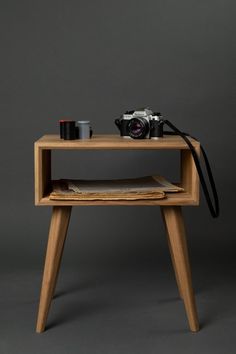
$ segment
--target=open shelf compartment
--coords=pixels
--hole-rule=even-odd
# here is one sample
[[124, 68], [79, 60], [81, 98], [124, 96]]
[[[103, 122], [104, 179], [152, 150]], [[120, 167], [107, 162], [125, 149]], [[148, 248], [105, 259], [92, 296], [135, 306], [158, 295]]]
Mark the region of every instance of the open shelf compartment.
[[[61, 140], [58, 135], [45, 135], [35, 143], [35, 205], [62, 205], [82, 205], [163, 205], [199, 205], [199, 179], [191, 153], [186, 144], [179, 136], [167, 136], [158, 140], [149, 140], [145, 139], [141, 140], [125, 139], [115, 135], [99, 135], [94, 137], [90, 140], [79, 140], [69, 141]], [[102, 150], [106, 149], [113, 150], [123, 150], [127, 149], [144, 150], [166, 149], [173, 150], [180, 150], [180, 155], [181, 173], [179, 186], [183, 188], [185, 192], [167, 193], [165, 199], [153, 200], [140, 200], [130, 201], [126, 200], [112, 201], [97, 200], [95, 201], [78, 201], [50, 200], [49, 195], [51, 191], [52, 182], [51, 175], [51, 150], [55, 149], [86, 150]], [[200, 143], [192, 139], [192, 142], [198, 155], [200, 156]]]

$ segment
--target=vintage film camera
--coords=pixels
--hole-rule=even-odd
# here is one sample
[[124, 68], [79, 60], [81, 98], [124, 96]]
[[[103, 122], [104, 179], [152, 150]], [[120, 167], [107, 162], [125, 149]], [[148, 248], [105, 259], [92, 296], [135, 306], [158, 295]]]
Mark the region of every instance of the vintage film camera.
[[125, 138], [142, 139], [157, 139], [163, 136], [163, 126], [164, 122], [160, 113], [153, 113], [149, 108], [140, 109], [131, 111], [127, 111], [119, 118], [114, 121], [119, 130], [121, 136]]

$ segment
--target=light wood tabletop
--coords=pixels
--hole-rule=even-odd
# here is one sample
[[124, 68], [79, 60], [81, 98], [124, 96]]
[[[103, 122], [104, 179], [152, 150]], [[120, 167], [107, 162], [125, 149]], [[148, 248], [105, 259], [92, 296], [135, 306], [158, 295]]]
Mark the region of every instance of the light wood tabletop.
[[[66, 140], [60, 139], [60, 135], [45, 135], [35, 142], [35, 145], [41, 148], [50, 149], [151, 149], [188, 149], [188, 146], [180, 136], [175, 136], [167, 135], [162, 138], [154, 139], [136, 139], [120, 137], [119, 135], [94, 135], [91, 139], [75, 140]], [[195, 140], [190, 138], [191, 142], [195, 147], [199, 146], [199, 142]]]

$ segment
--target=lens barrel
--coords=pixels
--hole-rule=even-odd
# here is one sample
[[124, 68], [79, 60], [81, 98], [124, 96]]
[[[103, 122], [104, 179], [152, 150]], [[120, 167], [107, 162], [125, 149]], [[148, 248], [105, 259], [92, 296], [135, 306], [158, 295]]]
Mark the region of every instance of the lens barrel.
[[149, 131], [149, 124], [147, 120], [141, 117], [135, 117], [137, 118], [132, 118], [128, 124], [128, 130], [129, 136], [133, 138], [134, 139], [141, 139], [145, 138]]

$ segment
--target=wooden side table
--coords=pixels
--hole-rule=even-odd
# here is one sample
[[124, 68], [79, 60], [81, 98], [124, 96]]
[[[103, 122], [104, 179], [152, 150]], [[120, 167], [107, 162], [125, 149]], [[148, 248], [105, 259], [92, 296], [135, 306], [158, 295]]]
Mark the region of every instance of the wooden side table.
[[[195, 166], [189, 149], [185, 142], [178, 136], [166, 136], [158, 140], [151, 140], [145, 139], [141, 140], [125, 139], [115, 135], [96, 135], [90, 140], [77, 140], [69, 141], [61, 140], [58, 135], [46, 135], [35, 142], [35, 206], [53, 206], [52, 213], [42, 284], [36, 330], [39, 334], [44, 331], [51, 302], [53, 297], [68, 227], [69, 223], [72, 206], [107, 205], [147, 205], [160, 206], [167, 233], [168, 243], [172, 261], [180, 296], [183, 299], [189, 324], [190, 330], [194, 332], [198, 331], [199, 327], [194, 294], [192, 287], [191, 274], [186, 239], [184, 223], [181, 206], [199, 205], [199, 180]], [[56, 149], [67, 150], [127, 150], [131, 149], [136, 150], [179, 150], [181, 167], [180, 186], [184, 188], [184, 192], [172, 193], [167, 195], [167, 198], [159, 200], [119, 201], [53, 201], [49, 199], [49, 195], [51, 187], [51, 151]], [[192, 139], [192, 143], [200, 157], [200, 143]]]

